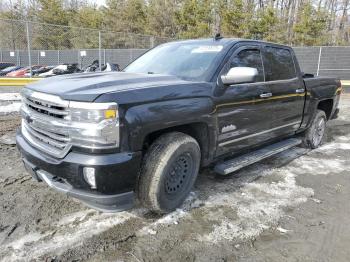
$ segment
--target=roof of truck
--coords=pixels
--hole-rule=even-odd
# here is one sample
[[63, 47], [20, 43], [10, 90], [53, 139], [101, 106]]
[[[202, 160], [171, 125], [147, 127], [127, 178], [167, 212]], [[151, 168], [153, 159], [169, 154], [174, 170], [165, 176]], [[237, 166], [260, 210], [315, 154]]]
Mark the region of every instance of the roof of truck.
[[219, 43], [222, 45], [226, 45], [234, 43], [232, 42], [237, 42], [241, 40], [242, 39], [226, 38], [217, 39], [213, 38], [199, 38], [201, 39], [197, 39], [179, 40], [171, 42], [173, 43], [183, 43], [181, 42], [188, 43], [199, 43], [206, 44]]
[[220, 44], [225, 46], [235, 44], [233, 43], [242, 42], [251, 42], [260, 43], [284, 47], [289, 47], [289, 46], [281, 44], [270, 42], [259, 40], [248, 39], [238, 38], [227, 38], [223, 37], [219, 39], [215, 39], [214, 37], [212, 38], [195, 39], [185, 40], [180, 40], [172, 42], [173, 43], [183, 43], [181, 42], [188, 43], [192, 43], [211, 44], [215, 43]]

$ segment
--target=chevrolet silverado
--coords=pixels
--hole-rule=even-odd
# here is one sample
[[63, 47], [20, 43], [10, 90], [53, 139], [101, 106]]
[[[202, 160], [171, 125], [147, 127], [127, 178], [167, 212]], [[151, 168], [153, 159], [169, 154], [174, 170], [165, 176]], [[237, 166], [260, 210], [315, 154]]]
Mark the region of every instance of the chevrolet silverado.
[[190, 40], [163, 44], [147, 52], [129, 65], [121, 72], [102, 72], [53, 77], [29, 85], [22, 91], [22, 124], [16, 136], [17, 144], [23, 158], [24, 165], [37, 181], [45, 181], [50, 187], [67, 194], [98, 210], [113, 212], [131, 208], [137, 200], [144, 206], [158, 213], [170, 212], [180, 206], [191, 191], [200, 168], [207, 167], [222, 175], [227, 175], [243, 167], [298, 145], [316, 148], [322, 143], [327, 121], [337, 117], [341, 86], [340, 81], [332, 78], [316, 77], [302, 73], [292, 48], [267, 42], [216, 37], [212, 39]]

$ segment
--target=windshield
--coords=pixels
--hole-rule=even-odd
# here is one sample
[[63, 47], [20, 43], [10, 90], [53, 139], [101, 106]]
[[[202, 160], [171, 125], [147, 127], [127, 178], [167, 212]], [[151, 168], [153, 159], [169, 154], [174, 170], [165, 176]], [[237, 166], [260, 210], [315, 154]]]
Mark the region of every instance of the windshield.
[[159, 46], [151, 50], [137, 59], [124, 69], [124, 72], [139, 73], [158, 74], [173, 75], [184, 79], [193, 80], [204, 80], [207, 72], [210, 66], [214, 65], [216, 60], [222, 52], [223, 46], [218, 44], [213, 43], [208, 45], [197, 43], [185, 43], [172, 43]]

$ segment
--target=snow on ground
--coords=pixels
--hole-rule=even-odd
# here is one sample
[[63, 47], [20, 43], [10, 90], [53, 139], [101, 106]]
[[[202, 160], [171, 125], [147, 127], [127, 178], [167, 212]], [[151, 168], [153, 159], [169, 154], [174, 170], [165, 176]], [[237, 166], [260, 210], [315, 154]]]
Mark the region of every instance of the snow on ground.
[[350, 150], [350, 143], [346, 143], [336, 142], [338, 143], [333, 143], [322, 146], [319, 150], [319, 151], [324, 150], [330, 151], [333, 152], [339, 150]]
[[[266, 171], [262, 180], [269, 177], [273, 177], [280, 181], [276, 182], [267, 181], [265, 182], [252, 182], [245, 185], [238, 191], [226, 194], [218, 194], [211, 197], [206, 201], [206, 206], [212, 208], [210, 216], [214, 225], [212, 232], [203, 236], [199, 236], [199, 240], [212, 242], [216, 243], [223, 240], [241, 240], [252, 239], [258, 236], [264, 230], [277, 225], [278, 221], [284, 214], [283, 209], [287, 207], [293, 207], [307, 201], [308, 197], [312, 197], [314, 193], [311, 188], [305, 188], [297, 185], [295, 179], [296, 175], [287, 169], [283, 168]], [[219, 214], [221, 210], [213, 207], [226, 207], [231, 213], [235, 213], [234, 220]]]
[[122, 224], [131, 218], [136, 216], [129, 212], [122, 212], [115, 214], [105, 214], [92, 210], [85, 210], [74, 213], [62, 218], [55, 226], [56, 230], [51, 230], [43, 233], [35, 232], [28, 234], [6, 245], [6, 248], [12, 250], [11, 255], [8, 259], [10, 261], [15, 261], [22, 260], [26, 261], [38, 258], [40, 256], [52, 252], [59, 254], [69, 248], [73, 248], [82, 244], [82, 240], [86, 239], [105, 231], [119, 224]]
[[21, 104], [19, 101], [21, 100], [21, 97], [19, 93], [0, 93], [0, 114], [5, 114], [14, 112], [18, 112], [20, 108]]
[[[296, 182], [296, 177], [307, 173], [314, 175], [327, 175], [331, 173], [338, 173], [347, 170], [350, 165], [350, 160], [330, 159], [324, 159], [319, 157], [318, 152], [326, 155], [333, 154], [337, 150], [350, 150], [350, 138], [343, 136], [339, 136], [335, 141], [328, 143], [313, 151], [301, 148], [297, 148], [280, 153], [278, 159], [295, 159], [290, 163], [283, 167], [264, 170], [254, 170], [261, 173], [261, 178], [255, 182], [246, 182], [240, 189], [230, 191], [226, 189], [227, 185], [217, 188], [217, 194], [211, 196], [205, 200], [199, 200], [194, 192], [183, 207], [151, 224], [146, 226], [140, 231], [141, 235], [149, 234], [154, 235], [161, 229], [157, 228], [163, 224], [178, 224], [182, 221], [194, 219], [191, 214], [191, 209], [196, 208], [202, 209], [206, 218], [213, 225], [210, 233], [197, 235], [198, 240], [206, 242], [217, 243], [221, 241], [225, 241], [254, 239], [265, 230], [274, 227], [278, 230], [278, 222], [285, 214], [284, 210], [289, 207], [294, 207], [306, 201], [314, 195], [314, 189], [300, 186]], [[296, 155], [303, 155], [303, 156], [296, 158]], [[288, 232], [287, 228], [282, 230]]]
[[334, 159], [329, 159], [321, 161], [311, 156], [306, 156], [301, 158], [297, 160], [298, 165], [293, 168], [294, 172], [299, 175], [301, 175], [307, 173], [314, 175], [326, 175], [330, 173], [336, 173], [341, 172], [345, 170], [349, 167], [350, 163], [350, 161], [346, 160]]
[[191, 192], [189, 196], [185, 201], [181, 208], [179, 208], [176, 210], [170, 213], [165, 215], [159, 219], [152, 223], [140, 229], [137, 234], [140, 236], [149, 234], [153, 235], [157, 233], [157, 227], [161, 225], [169, 225], [173, 224], [176, 225], [178, 224], [180, 219], [185, 218], [189, 218], [191, 215], [189, 211], [194, 208], [198, 208], [200, 206], [204, 204], [203, 201], [199, 200], [197, 195], [195, 192]]
[[20, 102], [14, 102], [16, 103], [12, 103], [7, 105], [0, 105], [0, 114], [3, 113], [7, 113], [18, 112], [20, 110], [21, 104]]
[[[278, 222], [285, 214], [285, 208], [294, 207], [306, 201], [314, 195], [314, 189], [300, 186], [296, 182], [296, 176], [308, 173], [318, 175], [325, 175], [329, 172], [340, 172], [345, 170], [350, 163], [337, 160], [324, 160], [314, 155], [314, 150], [308, 154], [295, 159], [284, 167], [261, 170], [258, 165], [256, 172], [260, 172], [261, 178], [253, 182], [246, 182], [238, 189], [227, 190], [232, 186], [224, 184], [215, 189], [219, 192], [204, 199], [199, 199], [197, 193], [192, 192], [183, 206], [175, 211], [141, 227], [135, 234], [139, 237], [158, 234], [163, 226], [180, 224], [188, 220], [193, 220], [192, 209], [200, 209], [203, 213], [203, 219], [210, 222], [209, 232], [199, 232], [195, 238], [200, 241], [208, 243], [218, 243], [222, 241], [242, 241], [254, 239], [264, 231], [271, 228], [288, 233], [288, 229], [278, 229]], [[112, 228], [117, 225], [127, 223], [129, 219], [142, 217], [147, 211], [141, 208], [128, 212], [122, 212], [114, 214], [104, 214], [91, 210], [83, 210], [64, 217], [53, 226], [51, 230], [44, 232], [32, 232], [6, 245], [5, 250], [10, 251], [8, 260], [30, 260], [49, 253], [54, 253], [58, 255], [69, 248], [73, 248], [82, 244], [84, 239], [90, 238]], [[345, 137], [321, 147], [317, 150], [326, 151], [337, 143], [348, 141]], [[286, 151], [280, 154], [279, 158], [285, 158], [294, 153]], [[295, 149], [295, 151], [302, 150], [309, 152], [303, 149]]]
[[326, 175], [330, 173], [336, 173], [341, 172], [347, 170], [350, 165], [350, 159], [339, 159], [339, 151], [345, 151], [350, 150], [350, 137], [344, 136], [339, 136], [333, 142], [326, 143], [317, 149], [311, 151], [315, 154], [321, 153], [326, 156], [329, 156], [330, 158], [324, 159], [317, 157], [312, 154], [305, 156], [295, 160], [296, 165], [293, 168], [294, 172], [300, 175], [307, 173], [315, 175]]
[[0, 101], [20, 101], [21, 99], [21, 97], [19, 93], [0, 93]]

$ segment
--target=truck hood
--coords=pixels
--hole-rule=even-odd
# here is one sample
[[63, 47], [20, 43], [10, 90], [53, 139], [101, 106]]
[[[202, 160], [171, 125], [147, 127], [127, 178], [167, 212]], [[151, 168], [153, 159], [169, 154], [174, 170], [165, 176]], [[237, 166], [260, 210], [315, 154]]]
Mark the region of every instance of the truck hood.
[[123, 93], [128, 92], [130, 97], [130, 92], [139, 93], [141, 90], [164, 86], [168, 87], [193, 85], [195, 82], [185, 81], [174, 76], [162, 75], [142, 74], [119, 72], [109, 72], [105, 73], [101, 73], [90, 73], [59, 76], [48, 78], [29, 85], [26, 87], [32, 90], [60, 96], [64, 100], [84, 101], [89, 102], [95, 101], [99, 96], [104, 94], [113, 93], [113, 98], [118, 93]]

